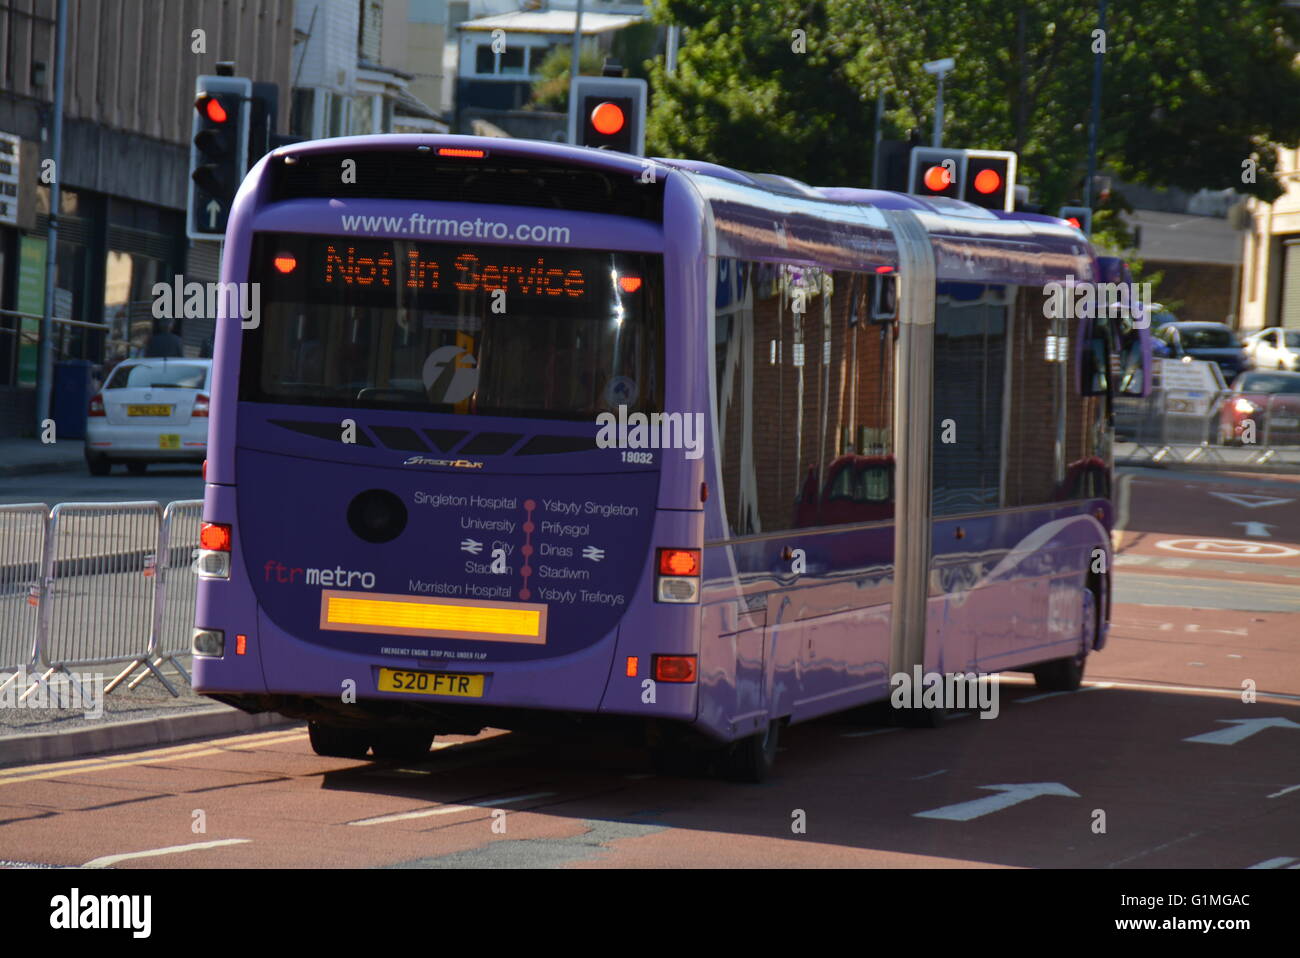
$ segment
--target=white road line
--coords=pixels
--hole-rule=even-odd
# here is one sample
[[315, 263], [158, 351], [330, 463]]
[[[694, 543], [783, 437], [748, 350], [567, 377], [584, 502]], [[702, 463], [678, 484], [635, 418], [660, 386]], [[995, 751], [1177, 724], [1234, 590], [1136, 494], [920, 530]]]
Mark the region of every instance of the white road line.
[[1300, 790], [1300, 785], [1295, 785], [1266, 796], [1268, 798], [1274, 798], [1282, 796], [1296, 790]]
[[858, 737], [862, 737], [900, 731], [901, 727], [886, 727], [888, 728], [875, 729], [864, 731], [848, 733], [844, 733], [841, 737], [847, 737], [851, 738]]
[[533, 799], [554, 796], [555, 792], [542, 792], [515, 796], [495, 798], [464, 804], [448, 805], [354, 821], [346, 824], [357, 826], [366, 826], [475, 810], [480, 808], [491, 807]]
[[[1242, 689], [1230, 689], [1171, 685], [1156, 683], [1126, 682], [1113, 681], [1099, 684], [1109, 687], [1122, 689], [1167, 691], [1224, 695], [1229, 697], [1240, 698]], [[1256, 694], [1295, 701], [1300, 701], [1300, 695], [1276, 692], [1269, 692], [1261, 690]]]
[[[1287, 867], [1289, 863], [1297, 861], [1294, 857], [1279, 857], [1272, 858], [1248, 867], [1248, 869], [1271, 869]], [[1296, 866], [1289, 866], [1293, 868]]]
[[178, 845], [144, 851], [104, 856], [90, 861], [84, 864], [82, 868], [107, 868], [126, 860], [154, 857], [245, 843], [250, 843], [251, 839], [226, 839], [182, 845]]
[[1113, 687], [1111, 683], [1096, 683], [1094, 684], [1089, 684], [1075, 691], [1061, 691], [1051, 692], [1015, 699], [1014, 701], [1018, 703], [1028, 703], [1065, 695], [1071, 695], [1098, 689], [1105, 689]]
[[942, 774], [947, 773], [947, 769], [942, 769], [934, 772], [919, 776], [913, 777], [911, 780], [915, 781], [928, 779]]

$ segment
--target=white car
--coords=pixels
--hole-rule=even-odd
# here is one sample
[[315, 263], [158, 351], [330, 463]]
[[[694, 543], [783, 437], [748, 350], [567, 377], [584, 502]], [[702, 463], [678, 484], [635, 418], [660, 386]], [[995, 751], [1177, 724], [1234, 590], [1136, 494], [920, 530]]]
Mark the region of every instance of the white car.
[[1254, 359], [1256, 369], [1263, 370], [1275, 369], [1293, 371], [1300, 371], [1300, 329], [1286, 329], [1271, 327], [1255, 333], [1247, 338], [1244, 345], [1248, 354]]
[[107, 475], [115, 462], [124, 462], [131, 473], [142, 474], [150, 462], [203, 461], [206, 457], [212, 359], [161, 358], [125, 359], [113, 369], [100, 392], [94, 395], [89, 404], [85, 449], [86, 465], [93, 476]]

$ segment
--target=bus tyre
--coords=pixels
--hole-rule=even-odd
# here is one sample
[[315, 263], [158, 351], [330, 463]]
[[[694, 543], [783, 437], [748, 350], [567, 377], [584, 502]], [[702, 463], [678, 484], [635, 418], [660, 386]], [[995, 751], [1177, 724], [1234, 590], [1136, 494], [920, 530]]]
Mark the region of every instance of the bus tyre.
[[774, 766], [778, 745], [780, 726], [780, 720], [771, 720], [765, 732], [750, 736], [733, 743], [724, 755], [723, 774], [726, 779], [739, 782], [760, 783], [766, 779]]
[[1075, 657], [1056, 660], [1042, 664], [1033, 670], [1037, 688], [1044, 691], [1076, 691], [1081, 687], [1086, 657], [1086, 652]]
[[320, 756], [358, 759], [365, 757], [369, 744], [367, 731], [361, 729], [328, 725], [313, 721], [308, 723], [309, 738], [312, 749]]
[[393, 728], [371, 732], [370, 739], [375, 759], [417, 760], [427, 756], [434, 738], [433, 733], [425, 729]]

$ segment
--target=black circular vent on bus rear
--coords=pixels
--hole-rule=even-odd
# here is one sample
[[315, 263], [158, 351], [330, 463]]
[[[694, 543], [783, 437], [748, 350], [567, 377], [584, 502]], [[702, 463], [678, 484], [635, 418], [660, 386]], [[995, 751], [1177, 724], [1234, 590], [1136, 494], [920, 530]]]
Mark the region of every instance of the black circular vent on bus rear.
[[398, 496], [386, 490], [373, 489], [358, 494], [349, 505], [347, 516], [349, 527], [362, 540], [372, 543], [384, 543], [396, 538], [404, 529], [408, 520], [406, 507]]

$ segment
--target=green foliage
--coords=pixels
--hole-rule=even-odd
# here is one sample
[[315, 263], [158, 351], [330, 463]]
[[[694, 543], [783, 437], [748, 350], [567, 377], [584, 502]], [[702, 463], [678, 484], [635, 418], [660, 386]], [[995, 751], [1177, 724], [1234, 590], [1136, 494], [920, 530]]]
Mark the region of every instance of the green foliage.
[[[554, 112], [566, 112], [568, 107], [568, 90], [570, 78], [571, 49], [567, 46], [561, 45], [553, 48], [545, 58], [537, 71], [539, 79], [533, 82], [530, 101], [525, 105], [525, 109]], [[598, 76], [602, 72], [604, 56], [596, 52], [583, 49], [580, 53], [579, 76]]]
[[[661, 59], [652, 68], [653, 107], [647, 128], [649, 152], [709, 160], [741, 168], [782, 173], [824, 185], [869, 186], [876, 95], [887, 93], [885, 137], [902, 138], [914, 128], [928, 141], [936, 82], [920, 68], [923, 62], [952, 55], [958, 63], [945, 82], [945, 143], [977, 148], [1012, 149], [1021, 155], [1021, 180], [1047, 210], [1082, 199], [1086, 175], [1096, 4], [1067, 0], [661, 0], [657, 16], [685, 27], [676, 76], [666, 76]], [[1275, 0], [1110, 0], [1106, 33], [1098, 166], [1133, 182], [1192, 190], [1232, 188], [1270, 200], [1280, 193], [1274, 174], [1275, 147], [1300, 145], [1300, 68], [1296, 66], [1300, 12], [1284, 10]], [[1103, 202], [1094, 221], [1122, 247], [1132, 243]], [[1251, 156], [1258, 162], [1256, 183], [1242, 183], [1242, 162]], [[806, 53], [794, 52], [792, 30], [806, 32]]]

